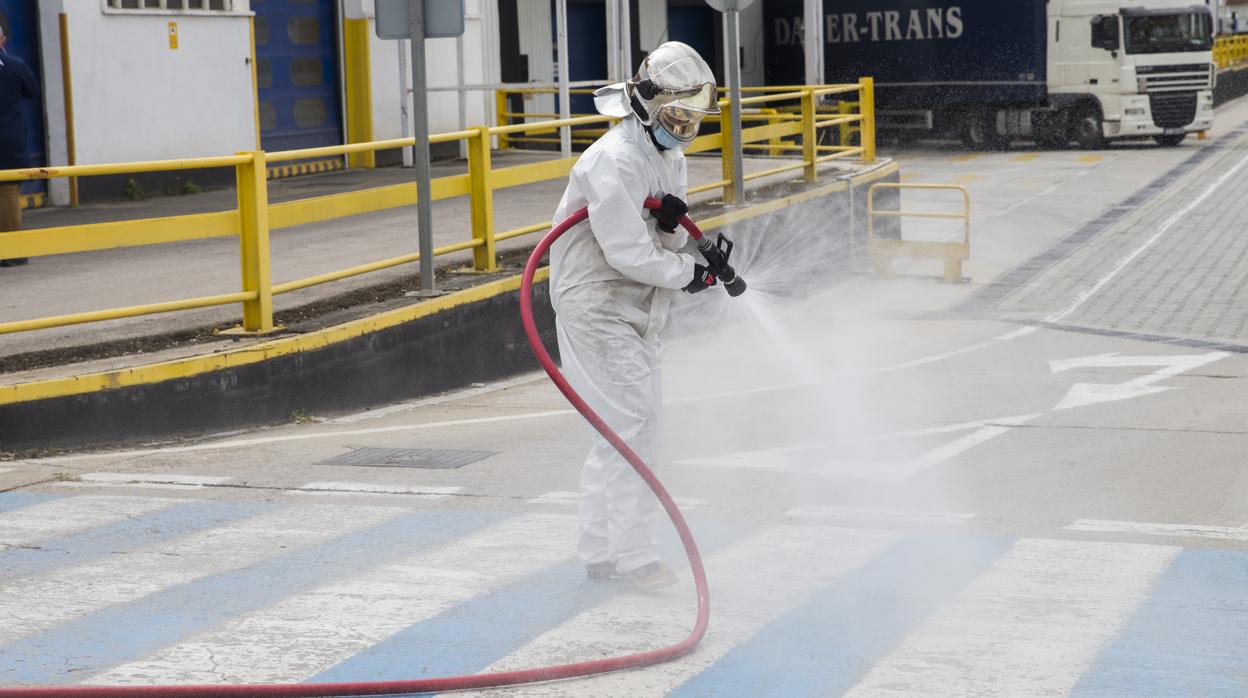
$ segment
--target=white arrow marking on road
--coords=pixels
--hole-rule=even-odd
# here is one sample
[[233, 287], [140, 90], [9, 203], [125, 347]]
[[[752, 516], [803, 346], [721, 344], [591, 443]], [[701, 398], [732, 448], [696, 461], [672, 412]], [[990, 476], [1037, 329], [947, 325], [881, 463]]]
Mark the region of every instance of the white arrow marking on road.
[[1067, 409], [1105, 402], [1124, 400], [1174, 389], [1153, 384], [1229, 356], [1229, 352], [1215, 351], [1206, 354], [1196, 355], [1149, 356], [1120, 356], [1117, 352], [1069, 359], [1050, 361], [1051, 373], [1056, 374], [1072, 369], [1087, 368], [1160, 367], [1155, 372], [1118, 384], [1075, 383], [1054, 410]]

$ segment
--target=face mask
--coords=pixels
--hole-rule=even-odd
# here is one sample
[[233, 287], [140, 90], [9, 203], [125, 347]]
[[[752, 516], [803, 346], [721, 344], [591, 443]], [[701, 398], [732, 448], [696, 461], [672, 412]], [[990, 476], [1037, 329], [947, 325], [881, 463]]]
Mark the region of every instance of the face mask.
[[679, 139], [660, 123], [656, 122], [651, 128], [653, 137], [658, 144], [666, 149], [683, 151], [688, 147], [689, 142]]

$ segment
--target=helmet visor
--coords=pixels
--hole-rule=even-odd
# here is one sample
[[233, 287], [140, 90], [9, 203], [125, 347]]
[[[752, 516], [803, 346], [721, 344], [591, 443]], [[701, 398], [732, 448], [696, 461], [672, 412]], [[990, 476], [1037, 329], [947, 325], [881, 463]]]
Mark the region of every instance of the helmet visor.
[[673, 105], [667, 105], [659, 109], [656, 119], [665, 129], [678, 139], [686, 143], [692, 141], [697, 135], [702, 120], [706, 114], [700, 111], [695, 111]]

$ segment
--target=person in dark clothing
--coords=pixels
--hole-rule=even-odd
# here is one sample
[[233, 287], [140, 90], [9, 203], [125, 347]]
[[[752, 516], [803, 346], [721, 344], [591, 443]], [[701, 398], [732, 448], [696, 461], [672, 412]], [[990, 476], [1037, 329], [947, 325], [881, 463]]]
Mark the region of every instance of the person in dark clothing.
[[[39, 88], [35, 76], [25, 62], [4, 50], [8, 38], [0, 26], [0, 169], [16, 169], [29, 167], [26, 155], [27, 149], [27, 126], [22, 101], [36, 99]], [[0, 182], [0, 233], [21, 230], [20, 182]], [[0, 260], [0, 266], [8, 267], [24, 265], [29, 261], [25, 258]]]

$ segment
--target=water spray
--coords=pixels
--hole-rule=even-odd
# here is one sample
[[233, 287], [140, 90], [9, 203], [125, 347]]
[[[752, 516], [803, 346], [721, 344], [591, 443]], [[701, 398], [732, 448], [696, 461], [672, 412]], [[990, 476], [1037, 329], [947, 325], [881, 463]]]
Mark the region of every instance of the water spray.
[[[671, 646], [618, 657], [523, 670], [422, 679], [346, 683], [128, 686], [59, 686], [0, 688], [0, 698], [131, 698], [146, 697], [205, 698], [246, 697], [255, 698], [387, 695], [478, 689], [589, 676], [672, 661], [692, 651], [704, 636], [709, 620], [709, 597], [706, 576], [700, 553], [685, 520], [669, 493], [642, 459], [572, 389], [543, 345], [533, 317], [532, 288], [536, 271], [551, 244], [571, 228], [588, 218], [588, 208], [581, 208], [547, 233], [534, 249], [526, 265], [520, 289], [522, 323], [535, 354], [553, 382], [576, 409], [627, 460], [659, 500], [677, 530], [690, 564], [697, 594], [697, 611], [693, 629], [685, 639]], [[683, 215], [679, 222], [696, 242], [701, 253], [731, 296], [739, 296], [747, 287], [728, 262], [733, 245], [721, 233], [713, 246], [689, 217]], [[643, 205], [650, 210], [658, 210], [661, 202], [649, 197]]]

